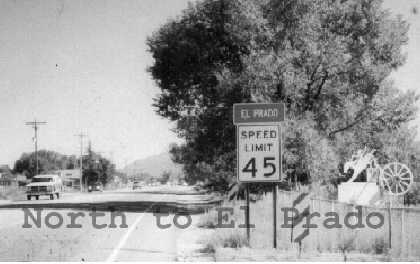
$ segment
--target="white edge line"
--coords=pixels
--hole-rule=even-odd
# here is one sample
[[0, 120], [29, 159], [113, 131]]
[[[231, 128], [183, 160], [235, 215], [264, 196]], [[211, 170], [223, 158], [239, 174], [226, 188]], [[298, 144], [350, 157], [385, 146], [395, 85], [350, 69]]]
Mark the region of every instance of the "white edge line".
[[[141, 220], [145, 215], [145, 212], [148, 210], [144, 210], [146, 211], [141, 215], [137, 217], [135, 221], [131, 226], [120, 240], [118, 244], [113, 250], [112, 252], [107, 259], [106, 262], [114, 262], [120, 251], [122, 247], [123, 247], [133, 231], [134, 231], [136, 227]], [[153, 207], [153, 204], [148, 208], [149, 210], [152, 205]]]

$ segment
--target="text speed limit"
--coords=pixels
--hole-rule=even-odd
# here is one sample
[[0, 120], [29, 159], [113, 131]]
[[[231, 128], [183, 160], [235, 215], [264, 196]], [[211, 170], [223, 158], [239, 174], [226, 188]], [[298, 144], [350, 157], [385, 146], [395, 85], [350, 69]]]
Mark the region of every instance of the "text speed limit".
[[238, 179], [242, 182], [267, 182], [280, 181], [281, 174], [280, 139], [281, 132], [279, 126], [275, 125], [259, 125], [257, 126], [238, 126], [237, 145], [238, 143]]

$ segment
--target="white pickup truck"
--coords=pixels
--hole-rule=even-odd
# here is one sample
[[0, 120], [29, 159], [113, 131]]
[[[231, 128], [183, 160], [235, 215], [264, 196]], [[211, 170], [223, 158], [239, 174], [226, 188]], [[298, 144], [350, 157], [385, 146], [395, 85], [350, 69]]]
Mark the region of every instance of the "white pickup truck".
[[49, 196], [52, 201], [55, 194], [58, 200], [63, 189], [61, 178], [57, 175], [51, 174], [47, 174], [45, 175], [37, 175], [32, 178], [32, 182], [27, 185], [27, 200], [31, 200], [31, 196], [35, 196], [36, 200], [38, 200], [40, 195], [44, 195]]

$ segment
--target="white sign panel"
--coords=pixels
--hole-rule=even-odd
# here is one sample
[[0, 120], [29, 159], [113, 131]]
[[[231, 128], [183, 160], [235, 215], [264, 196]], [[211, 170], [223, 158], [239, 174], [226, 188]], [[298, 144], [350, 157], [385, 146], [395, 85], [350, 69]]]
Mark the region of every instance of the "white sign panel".
[[238, 171], [238, 180], [241, 182], [276, 182], [281, 180], [281, 149], [280, 138], [281, 132], [279, 126], [275, 125], [263, 125], [253, 126], [239, 125], [237, 129]]

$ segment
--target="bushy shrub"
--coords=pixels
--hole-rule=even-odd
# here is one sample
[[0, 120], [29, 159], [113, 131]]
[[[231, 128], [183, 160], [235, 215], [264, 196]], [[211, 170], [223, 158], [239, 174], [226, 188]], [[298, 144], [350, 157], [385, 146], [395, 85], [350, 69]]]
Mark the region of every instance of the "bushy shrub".
[[238, 229], [225, 229], [221, 230], [218, 230], [210, 237], [206, 243], [205, 249], [209, 252], [215, 252], [217, 248], [238, 248], [249, 247], [249, 243], [246, 237], [244, 230]]
[[203, 215], [199, 218], [197, 226], [201, 228], [212, 228], [210, 229], [216, 228], [218, 221], [218, 212], [215, 210], [211, 210]]
[[383, 254], [387, 252], [388, 245], [387, 244], [383, 238], [376, 238], [372, 246], [375, 254]]

